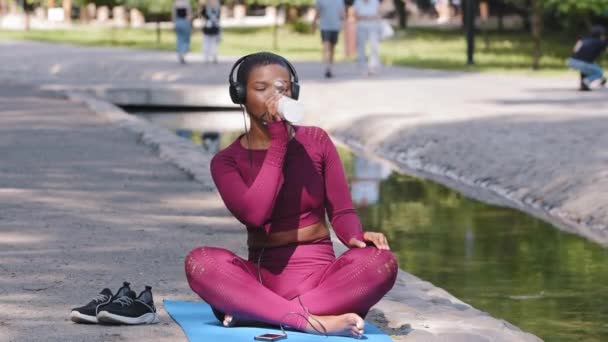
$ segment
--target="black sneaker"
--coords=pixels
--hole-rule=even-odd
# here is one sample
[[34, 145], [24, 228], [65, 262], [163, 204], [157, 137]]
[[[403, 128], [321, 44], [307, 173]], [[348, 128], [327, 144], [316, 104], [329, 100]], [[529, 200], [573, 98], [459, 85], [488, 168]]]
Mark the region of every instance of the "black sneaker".
[[129, 291], [123, 296], [114, 300], [110, 304], [103, 307], [97, 314], [98, 321], [102, 323], [115, 324], [127, 324], [131, 325], [142, 324], [154, 324], [159, 322], [158, 316], [153, 302], [153, 298], [150, 286], [146, 286], [137, 298], [135, 292]]
[[333, 77], [333, 76], [332, 72], [328, 69], [325, 73], [325, 78], [329, 78], [328, 79]]
[[586, 75], [581, 72], [580, 75], [580, 80], [579, 84], [580, 84], [579, 90], [582, 91], [589, 91], [591, 90], [588, 86], [585, 81]]
[[99, 310], [104, 306], [110, 304], [113, 300], [126, 294], [130, 290], [130, 283], [126, 282], [123, 282], [123, 286], [118, 290], [115, 296], [113, 295], [111, 289], [105, 288], [94, 298], [90, 302], [84, 306], [71, 309], [70, 318], [71, 320], [78, 323], [99, 323], [96, 316]]

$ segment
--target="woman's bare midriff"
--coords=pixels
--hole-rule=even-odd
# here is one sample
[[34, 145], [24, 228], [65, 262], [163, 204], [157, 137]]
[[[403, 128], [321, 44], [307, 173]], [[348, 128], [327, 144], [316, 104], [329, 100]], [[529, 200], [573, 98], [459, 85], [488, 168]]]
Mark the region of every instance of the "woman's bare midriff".
[[248, 231], [248, 239], [247, 243], [250, 248], [277, 247], [293, 243], [314, 241], [315, 240], [321, 239], [329, 236], [329, 230], [322, 221], [309, 226], [287, 231], [283, 231], [272, 233], [268, 236], [266, 235], [264, 231]]

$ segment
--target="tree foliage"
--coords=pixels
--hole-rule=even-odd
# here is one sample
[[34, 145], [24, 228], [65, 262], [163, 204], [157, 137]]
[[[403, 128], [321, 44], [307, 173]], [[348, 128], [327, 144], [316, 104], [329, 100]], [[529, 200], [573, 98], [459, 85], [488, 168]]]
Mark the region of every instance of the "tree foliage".
[[315, 0], [247, 0], [249, 1], [245, 1], [245, 3], [250, 4], [256, 4], [270, 6], [288, 5], [293, 6], [310, 6], [315, 4]]
[[[110, 6], [123, 5], [132, 8], [137, 8], [146, 14], [150, 13], [161, 14], [159, 13], [166, 14], [170, 13], [173, 2], [173, 0], [74, 0], [75, 4], [83, 5], [87, 3], [93, 3], [99, 6], [102, 5]], [[233, 0], [227, 0], [222, 2], [228, 5], [243, 3], [244, 4], [253, 4], [273, 6], [285, 5], [296, 6], [303, 6], [314, 5], [315, 0], [247, 0], [243, 1]], [[193, 8], [197, 8], [199, 0], [190, 0]], [[40, 0], [30, 0], [32, 1], [36, 1], [40, 2]]]
[[[72, 0], [72, 4], [79, 6], [85, 6], [90, 3], [92, 3], [98, 6], [108, 6], [110, 7], [122, 5], [131, 8], [137, 8], [146, 14], [150, 13], [161, 14], [169, 14], [174, 0]], [[226, 0], [221, 2], [228, 5], [239, 4], [253, 4], [271, 6], [279, 6], [283, 5], [296, 6], [309, 6], [314, 5], [315, 0]], [[31, 6], [46, 6], [48, 0], [25, 0], [25, 3]], [[197, 0], [190, 0], [193, 8], [197, 8], [199, 1]]]
[[563, 14], [574, 15], [597, 15], [599, 16], [608, 14], [608, 1], [604, 0], [544, 0], [545, 6], [548, 8], [554, 8]]
[[170, 13], [173, 4], [173, 0], [120, 0], [116, 1], [130, 8], [136, 8], [140, 10], [145, 14], [154, 13]]
[[553, 12], [564, 18], [568, 18], [572, 21], [575, 21], [594, 16], [608, 16], [608, 0], [537, 0], [533, 1], [527, 0], [504, 0], [507, 2], [527, 11], [530, 11], [534, 2], [538, 1], [544, 10]]
[[571, 28], [579, 29], [582, 23], [589, 28], [593, 23], [594, 19], [608, 15], [608, 0], [504, 0], [518, 7], [531, 18], [532, 25], [530, 27], [534, 45], [533, 52], [533, 69], [539, 69], [542, 55], [542, 33], [546, 24], [547, 18], [557, 21], [560, 28]]

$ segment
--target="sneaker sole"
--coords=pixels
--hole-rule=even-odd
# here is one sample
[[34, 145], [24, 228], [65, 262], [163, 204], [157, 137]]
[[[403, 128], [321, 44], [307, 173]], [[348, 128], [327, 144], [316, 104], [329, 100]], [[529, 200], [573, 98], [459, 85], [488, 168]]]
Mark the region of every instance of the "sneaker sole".
[[74, 322], [79, 323], [84, 323], [97, 324], [98, 320], [96, 316], [92, 316], [83, 314], [77, 311], [71, 311], [70, 315], [70, 319]]
[[97, 317], [98, 322], [117, 324], [126, 324], [130, 325], [147, 324], [155, 324], [159, 322], [158, 315], [155, 313], [148, 313], [138, 317], [129, 317], [113, 314], [107, 311], [98, 312]]

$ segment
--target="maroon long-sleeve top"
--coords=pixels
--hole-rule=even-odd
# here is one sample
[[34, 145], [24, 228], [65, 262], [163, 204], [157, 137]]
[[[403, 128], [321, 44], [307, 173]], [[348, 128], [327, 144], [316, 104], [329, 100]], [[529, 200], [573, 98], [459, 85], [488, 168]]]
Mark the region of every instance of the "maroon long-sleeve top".
[[286, 125], [283, 121], [268, 124], [271, 140], [270, 147], [266, 150], [249, 150], [242, 146], [240, 137], [214, 157], [211, 163], [211, 171], [213, 179], [225, 204], [232, 214], [250, 230], [264, 229], [268, 233], [291, 230], [311, 225], [325, 219], [326, 211], [332, 227], [341, 241], [346, 244], [354, 236], [363, 242], [363, 235], [360, 220], [354, 208], [342, 165], [335, 146], [325, 131], [319, 127], [294, 126], [295, 134], [291, 140]]

